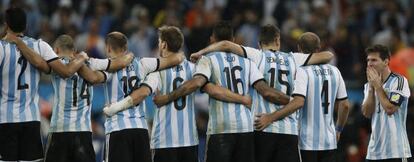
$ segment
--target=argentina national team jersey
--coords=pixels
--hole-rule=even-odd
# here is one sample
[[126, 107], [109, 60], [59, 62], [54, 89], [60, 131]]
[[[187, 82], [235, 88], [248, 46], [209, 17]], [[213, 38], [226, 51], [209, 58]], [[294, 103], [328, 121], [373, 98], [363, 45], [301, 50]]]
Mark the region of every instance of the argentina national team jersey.
[[347, 95], [344, 82], [339, 70], [331, 65], [325, 64], [323, 65], [316, 65], [306, 66], [298, 68], [295, 83], [295, 88], [292, 96], [301, 96], [305, 97], [305, 103], [299, 113], [299, 122], [300, 126], [299, 135], [299, 146], [301, 150], [311, 150], [315, 151], [320, 150], [332, 150], [337, 148], [336, 133], [333, 116], [335, 103], [336, 100], [342, 100], [347, 98]]
[[[105, 92], [105, 98], [108, 103], [113, 103], [117, 102], [121, 100], [130, 94], [133, 90], [137, 89], [142, 80], [146, 77], [146, 75], [157, 70], [159, 65], [159, 60], [155, 58], [134, 58], [132, 62], [126, 67], [113, 73], [107, 73], [107, 78], [105, 86], [104, 84]], [[124, 129], [139, 128], [147, 129], [147, 123], [145, 119], [145, 100], [137, 106], [132, 107], [123, 111], [121, 111], [112, 116], [107, 118], [105, 122], [105, 130], [106, 134]]]
[[[371, 127], [372, 131], [368, 147], [367, 156], [366, 158], [370, 160], [376, 160], [396, 158], [407, 158], [411, 157], [410, 145], [408, 139], [406, 130], [407, 108], [408, 104], [408, 100], [410, 96], [410, 92], [407, 79], [402, 76], [397, 74], [391, 73], [383, 85], [383, 89], [385, 90], [387, 96], [390, 100], [390, 102], [394, 103], [399, 106], [398, 110], [392, 115], [388, 115], [384, 110], [384, 109], [379, 102], [379, 100], [375, 94], [375, 111], [371, 117]], [[367, 83], [364, 88], [365, 88], [364, 93], [365, 94], [364, 101], [368, 98], [369, 84]]]
[[[259, 70], [263, 73], [265, 79], [269, 85], [279, 91], [280, 91], [289, 96], [292, 94], [294, 86], [294, 77], [296, 73], [296, 65], [293, 56], [290, 54], [278, 51], [271, 51], [267, 50], [263, 51], [248, 47], [243, 47], [246, 53], [246, 56], [258, 65]], [[298, 112], [294, 112], [286, 118], [273, 122], [267, 127], [262, 131], [264, 132], [285, 134], [298, 135]], [[284, 107], [285, 106], [273, 104], [265, 99], [255, 90], [254, 90], [252, 98], [253, 98], [253, 102], [252, 107], [255, 114], [272, 113]]]
[[[92, 131], [91, 126], [91, 101], [93, 94], [92, 86], [85, 80], [76, 73], [68, 78], [62, 78], [57, 74], [52, 73], [52, 79], [51, 79], [54, 90], [54, 101], [51, 122], [49, 132], [73, 132], [88, 131]], [[108, 59], [90, 59], [88, 66], [93, 70], [105, 70], [108, 65]], [[62, 58], [62, 62], [67, 65], [70, 61], [69, 58]]]
[[[0, 83], [1, 87], [0, 100], [0, 123], [13, 123], [33, 121], [40, 121], [40, 115], [38, 103], [39, 101], [38, 88], [40, 77], [40, 71], [33, 66], [23, 57], [15, 44], [1, 40], [0, 49], [0, 68], [1, 72]], [[37, 40], [27, 37], [23, 37], [22, 40], [32, 49], [41, 56], [44, 60], [49, 62], [57, 59], [57, 56], [48, 44], [41, 40]]]
[[[252, 86], [258, 81], [263, 79], [261, 72], [257, 69], [257, 65], [253, 62], [247, 59], [231, 53], [219, 52], [213, 52], [204, 57], [201, 58], [197, 64], [194, 75], [200, 75], [206, 77], [207, 80], [219, 86], [225, 87], [236, 93], [243, 95], [252, 95]], [[253, 113], [246, 107], [240, 104], [224, 102], [211, 98], [209, 100], [209, 118], [207, 134], [236, 133], [253, 132], [253, 119], [252, 117]]]
[[[194, 93], [190, 94], [191, 95], [184, 96], [177, 100], [161, 107], [155, 109], [155, 112], [151, 136], [151, 148], [155, 149], [164, 148], [186, 147], [193, 146], [198, 144], [198, 136], [196, 126], [194, 108]], [[182, 63], [174, 67], [157, 72], [152, 73], [148, 75], [142, 85], [146, 85], [150, 87], [153, 92], [159, 90], [162, 95], [170, 93], [186, 81], [191, 80], [194, 69], [194, 65], [186, 60], [185, 59]]]

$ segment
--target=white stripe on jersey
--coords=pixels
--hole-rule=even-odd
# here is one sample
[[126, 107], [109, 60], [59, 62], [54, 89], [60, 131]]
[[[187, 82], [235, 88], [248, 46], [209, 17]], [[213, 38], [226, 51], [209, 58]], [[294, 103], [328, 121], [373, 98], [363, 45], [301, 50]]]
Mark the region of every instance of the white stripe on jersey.
[[[335, 127], [333, 119], [334, 108], [335, 102], [337, 98], [346, 98], [346, 92], [342, 77], [338, 69], [333, 66], [325, 64], [326, 65], [316, 65], [300, 67], [303, 68], [298, 71], [297, 81], [307, 77], [307, 85], [300, 85], [296, 81], [295, 84], [295, 94], [302, 89], [306, 89], [306, 94], [300, 94], [306, 96], [305, 104], [300, 111], [300, 121], [299, 144], [301, 150], [329, 150], [336, 149], [337, 145]], [[306, 76], [298, 76], [300, 75], [308, 75]], [[300, 89], [296, 87], [301, 87]]]
[[[194, 146], [198, 144], [198, 136], [196, 126], [194, 108], [194, 93], [189, 95], [171, 103], [155, 109], [155, 116], [153, 121], [153, 125], [151, 139], [151, 148], [168, 148]], [[186, 60], [180, 64], [180, 65], [148, 75], [144, 83], [151, 86], [153, 90], [159, 89], [162, 95], [170, 93], [177, 88], [184, 82], [191, 79], [194, 69], [194, 65]], [[183, 104], [183, 98], [185, 98], [185, 102]]]
[[[40, 121], [40, 114], [38, 105], [39, 97], [37, 92], [40, 78], [40, 72], [25, 59], [20, 53], [15, 44], [11, 44], [1, 40], [0, 56], [2, 54], [0, 65], [1, 74], [0, 81], [1, 88], [0, 99], [0, 123], [14, 123], [32, 121]], [[46, 43], [40, 40], [35, 40], [28, 37], [24, 37], [23, 40], [27, 45], [40, 55], [43, 59], [48, 60], [57, 57], [56, 55]]]
[[[50, 128], [49, 132], [71, 132], [88, 131], [92, 131], [91, 126], [90, 112], [91, 110], [90, 104], [92, 97], [92, 87], [86, 83], [86, 81], [82, 78], [76, 73], [68, 78], [62, 78], [56, 74], [52, 74], [52, 85], [53, 85], [55, 94], [51, 122]], [[62, 61], [65, 65], [69, 63], [69, 58], [63, 58]]]
[[[278, 51], [277, 52], [267, 51], [262, 51], [261, 55], [262, 57], [258, 65], [259, 70], [264, 74], [264, 77], [271, 87], [286, 94], [290, 96], [292, 94], [294, 86], [294, 78], [296, 71], [296, 67], [295, 62], [293, 58], [290, 54]], [[295, 112], [283, 119], [272, 123], [268, 127], [263, 130], [265, 132], [285, 134], [298, 135], [298, 114], [299, 113]], [[274, 104], [268, 101], [255, 91], [254, 90], [253, 99], [254, 103], [252, 107], [255, 113], [256, 114], [271, 113], [280, 109], [284, 106]]]
[[[194, 75], [198, 75], [200, 74], [206, 76], [213, 83], [219, 86], [226, 87], [237, 93], [244, 95], [251, 93], [251, 86], [254, 82], [263, 78], [262, 74], [258, 71], [257, 66], [249, 60], [230, 53], [218, 52], [214, 52], [201, 59], [196, 66], [196, 71]], [[243, 105], [239, 104], [223, 102], [210, 98], [209, 103], [209, 118], [207, 134], [235, 133], [252, 132], [253, 130], [253, 120], [251, 111]]]
[[[107, 82], [104, 86], [106, 91], [107, 100], [110, 103], [114, 103], [119, 101], [131, 93], [134, 89], [138, 88], [138, 86], [147, 74], [156, 70], [158, 62], [156, 58], [134, 58], [131, 64], [129, 64], [126, 68], [119, 70], [116, 72], [107, 74]], [[145, 119], [145, 109], [146, 105], [145, 100], [138, 105], [120, 112], [106, 119], [105, 124], [105, 130], [106, 134], [116, 131], [133, 128], [140, 128], [147, 129], [147, 123]]]
[[[407, 79], [405, 77], [395, 74], [391, 73], [387, 80], [383, 85], [383, 87], [389, 99], [390, 97], [390, 93], [393, 92], [400, 94], [403, 98], [402, 104], [398, 109], [393, 115], [388, 115], [384, 110], [379, 101], [376, 95], [375, 98], [375, 111], [372, 115], [371, 120], [371, 126], [372, 132], [371, 134], [366, 158], [372, 160], [376, 160], [398, 158], [407, 158], [411, 157], [410, 147], [406, 130], [406, 119], [407, 115], [408, 99], [410, 95], [410, 92]], [[366, 97], [368, 91], [368, 84], [365, 84], [365, 90], [364, 92]]]

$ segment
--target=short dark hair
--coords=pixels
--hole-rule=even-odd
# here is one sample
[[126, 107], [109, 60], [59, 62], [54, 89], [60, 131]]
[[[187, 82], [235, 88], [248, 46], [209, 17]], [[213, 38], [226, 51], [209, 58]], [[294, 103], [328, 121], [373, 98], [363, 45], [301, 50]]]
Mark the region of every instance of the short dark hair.
[[233, 29], [231, 23], [227, 21], [221, 21], [215, 25], [213, 29], [213, 34], [214, 38], [218, 41], [227, 40], [231, 41], [233, 38]]
[[320, 48], [320, 39], [315, 33], [309, 32], [307, 32], [303, 34], [299, 37], [298, 44], [301, 49], [303, 53], [308, 53], [308, 54], [317, 52]]
[[117, 52], [127, 51], [127, 37], [123, 34], [120, 32], [112, 32], [108, 34], [105, 40], [105, 43], [108, 45], [110, 45], [111, 49]]
[[276, 26], [271, 24], [267, 24], [267, 25], [261, 27], [260, 35], [259, 38], [260, 44], [269, 44], [274, 42], [275, 40], [275, 38], [279, 38], [280, 36], [280, 29]]
[[12, 8], [8, 8], [5, 13], [5, 21], [9, 28], [14, 32], [19, 33], [23, 32], [26, 28], [26, 15], [23, 9], [16, 7], [10, 7]]
[[184, 37], [180, 29], [174, 26], [162, 26], [164, 27], [160, 27], [158, 31], [159, 37], [161, 40], [166, 42], [168, 50], [172, 52], [178, 52], [181, 48], [183, 44], [184, 40]]
[[70, 37], [72, 36], [66, 35], [62, 35], [60, 36], [55, 40], [54, 45], [55, 48], [59, 48], [63, 50], [69, 51], [73, 51], [75, 50], [74, 46], [74, 42], [72, 38]]
[[377, 44], [366, 48], [365, 51], [367, 55], [367, 56], [373, 53], [379, 53], [379, 55], [382, 60], [389, 59], [390, 59], [390, 51], [388, 47], [383, 45]]

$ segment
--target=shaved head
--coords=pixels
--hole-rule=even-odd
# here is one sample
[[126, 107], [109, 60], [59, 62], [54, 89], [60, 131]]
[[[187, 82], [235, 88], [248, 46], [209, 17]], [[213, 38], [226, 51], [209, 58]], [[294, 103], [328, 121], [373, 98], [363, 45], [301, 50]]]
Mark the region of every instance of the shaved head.
[[298, 41], [299, 52], [300, 51], [304, 53], [314, 53], [319, 51], [320, 47], [320, 38], [314, 33], [310, 32], [306, 32], [301, 35]]
[[123, 34], [120, 32], [112, 32], [107, 35], [105, 42], [111, 49], [117, 52], [122, 52], [127, 50], [127, 37]]

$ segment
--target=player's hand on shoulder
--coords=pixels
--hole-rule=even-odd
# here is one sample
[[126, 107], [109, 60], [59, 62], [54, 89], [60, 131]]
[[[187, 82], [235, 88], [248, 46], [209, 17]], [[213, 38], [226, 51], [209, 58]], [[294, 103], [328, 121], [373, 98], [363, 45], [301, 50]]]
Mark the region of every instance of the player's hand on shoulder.
[[130, 63], [131, 63], [134, 57], [134, 54], [131, 52], [127, 52], [127, 53], [124, 57], [125, 60], [123, 61]]
[[202, 54], [202, 52], [201, 54], [199, 50], [198, 52], [192, 53], [190, 57], [190, 61], [194, 63], [196, 63], [200, 58], [201, 60]]
[[88, 54], [83, 51], [81, 51], [77, 53], [76, 56], [76, 57], [85, 59], [85, 60], [89, 59], [89, 56], [87, 55]]

